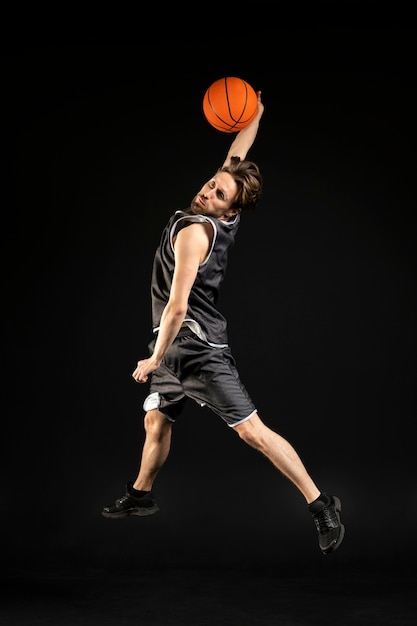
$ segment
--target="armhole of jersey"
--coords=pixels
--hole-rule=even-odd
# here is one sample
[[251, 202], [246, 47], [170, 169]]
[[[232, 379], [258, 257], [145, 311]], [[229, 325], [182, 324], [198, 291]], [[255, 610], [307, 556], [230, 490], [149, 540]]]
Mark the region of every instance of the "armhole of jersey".
[[170, 242], [170, 246], [173, 253], [175, 253], [174, 244], [173, 240], [175, 236], [181, 228], [179, 228], [180, 224], [183, 220], [187, 220], [191, 223], [197, 223], [208, 222], [212, 225], [213, 231], [213, 237], [209, 252], [208, 253], [206, 258], [203, 262], [199, 267], [203, 267], [208, 261], [212, 253], [215, 243], [217, 236], [217, 226], [214, 221], [214, 220], [206, 216], [196, 216], [194, 216], [198, 219], [193, 219], [193, 216], [185, 216], [176, 221], [172, 226], [169, 238]]
[[213, 220], [206, 216], [206, 221], [210, 222], [213, 228], [213, 237], [210, 249], [205, 260], [203, 262], [199, 267], [203, 267], [207, 263], [210, 258], [217, 238], [217, 234], [218, 230], [217, 231], [217, 226]]

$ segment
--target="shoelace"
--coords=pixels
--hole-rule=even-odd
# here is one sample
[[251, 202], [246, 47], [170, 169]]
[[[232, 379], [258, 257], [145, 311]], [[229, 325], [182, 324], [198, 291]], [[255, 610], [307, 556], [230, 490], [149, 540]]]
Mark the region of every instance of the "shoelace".
[[130, 494], [125, 494], [125, 495], [118, 499], [117, 501], [117, 505], [122, 505], [131, 498]]
[[330, 508], [325, 507], [314, 517], [314, 521], [319, 532], [325, 531], [333, 528], [337, 528], [339, 524], [334, 507]]

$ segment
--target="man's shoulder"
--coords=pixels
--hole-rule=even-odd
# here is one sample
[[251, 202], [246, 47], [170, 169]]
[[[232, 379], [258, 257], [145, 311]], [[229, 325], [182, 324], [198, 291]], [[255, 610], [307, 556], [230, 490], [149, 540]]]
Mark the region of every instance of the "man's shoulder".
[[174, 221], [179, 225], [184, 226], [196, 223], [201, 223], [205, 224], [210, 223], [214, 225], [215, 220], [208, 216], [197, 214], [189, 210], [183, 211], [179, 210], [174, 213]]
[[179, 217], [174, 224], [173, 230], [177, 235], [179, 231], [185, 230], [189, 232], [192, 237], [193, 233], [199, 232], [202, 227], [205, 230], [216, 231], [216, 225], [214, 220], [206, 216], [193, 214]]

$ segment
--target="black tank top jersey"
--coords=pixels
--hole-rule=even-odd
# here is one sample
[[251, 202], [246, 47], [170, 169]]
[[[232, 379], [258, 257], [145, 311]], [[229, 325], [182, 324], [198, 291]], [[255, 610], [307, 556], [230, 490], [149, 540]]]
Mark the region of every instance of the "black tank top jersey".
[[153, 331], [158, 331], [162, 313], [168, 301], [175, 264], [173, 240], [176, 234], [183, 228], [192, 223], [208, 222], [212, 224], [214, 233], [211, 249], [206, 260], [200, 266], [190, 294], [187, 313], [184, 322], [203, 340], [213, 346], [222, 347], [228, 345], [227, 328], [227, 322], [216, 306], [220, 288], [226, 271], [229, 251], [234, 242], [240, 221], [240, 216], [236, 215], [232, 221], [225, 222], [207, 216], [197, 215], [189, 209], [185, 211], [178, 210], [172, 215], [163, 232], [154, 259], [151, 288], [152, 319]]

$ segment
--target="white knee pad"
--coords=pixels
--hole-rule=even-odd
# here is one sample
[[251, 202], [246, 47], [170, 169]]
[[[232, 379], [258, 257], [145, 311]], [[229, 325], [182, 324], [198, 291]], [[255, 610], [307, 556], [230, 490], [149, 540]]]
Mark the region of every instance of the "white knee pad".
[[146, 412], [147, 411], [155, 409], [159, 409], [160, 403], [160, 394], [157, 392], [155, 392], [148, 395], [143, 404], [143, 408]]

